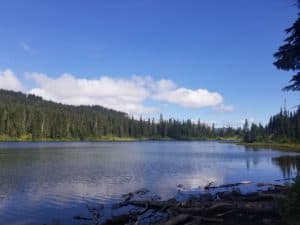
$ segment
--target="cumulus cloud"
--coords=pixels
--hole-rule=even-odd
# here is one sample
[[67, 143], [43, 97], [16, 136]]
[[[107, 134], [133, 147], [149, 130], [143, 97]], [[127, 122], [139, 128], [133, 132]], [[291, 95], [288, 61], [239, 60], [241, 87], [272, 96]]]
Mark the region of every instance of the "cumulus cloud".
[[22, 91], [23, 89], [23, 87], [21, 83], [17, 77], [13, 72], [12, 70], [6, 69], [8, 70], [0, 71], [0, 89], [12, 90], [17, 91]]
[[[31, 72], [26, 74], [26, 78], [34, 81], [33, 88], [27, 92], [33, 94], [43, 97], [45, 99], [72, 105], [99, 105], [121, 111], [136, 115], [152, 113], [159, 111], [158, 107], [147, 106], [147, 100], [155, 101], [157, 106], [166, 103], [188, 108], [199, 108], [208, 107], [220, 111], [233, 111], [233, 106], [225, 106], [222, 95], [217, 92], [212, 92], [206, 89], [191, 89], [183, 87], [178, 87], [173, 81], [166, 79], [155, 80], [150, 76], [134, 76], [128, 79], [122, 78], [113, 78], [108, 76], [104, 76], [94, 79], [79, 78], [71, 74], [67, 73], [61, 75], [57, 77], [50, 76], [42, 73]], [[24, 90], [20, 82], [11, 70], [6, 70], [0, 73], [0, 88], [14, 90]]]
[[41, 73], [27, 73], [27, 77], [35, 81], [38, 87], [31, 90], [30, 93], [36, 94], [48, 99], [65, 103], [77, 105], [84, 104], [92, 105], [99, 104], [107, 107], [132, 113], [144, 113], [157, 111], [158, 109], [154, 107], [145, 107], [143, 102], [147, 99], [151, 99], [174, 104], [185, 107], [191, 108], [214, 107], [219, 106], [225, 108], [222, 104], [224, 99], [218, 92], [210, 92], [205, 89], [197, 89], [195, 90], [179, 87], [172, 81], [164, 79], [156, 80], [149, 76], [135, 76], [129, 79], [115, 79], [105, 76], [98, 79], [87, 79], [77, 78], [71, 74], [64, 74], [57, 78], [53, 78]]
[[223, 102], [223, 98], [219, 93], [215, 92], [209, 92], [208, 90], [204, 89], [198, 89], [194, 90], [185, 88], [177, 88], [173, 89], [160, 92], [154, 95], [154, 98], [158, 100], [166, 101], [170, 103], [177, 104], [184, 107], [195, 108], [207, 107], [214, 106], [221, 104]]
[[143, 103], [145, 99], [149, 97], [149, 92], [144, 86], [139, 84], [139, 81], [134, 78], [128, 80], [120, 79], [115, 79], [105, 76], [98, 79], [87, 79], [77, 78], [70, 74], [64, 74], [57, 78], [50, 77], [44, 74], [36, 73], [27, 73], [26, 77], [35, 81], [38, 87], [31, 90], [29, 92], [43, 97], [46, 99], [69, 104], [76, 105], [100, 105], [117, 110], [132, 113], [148, 113], [157, 111], [158, 109], [154, 107], [145, 107]]

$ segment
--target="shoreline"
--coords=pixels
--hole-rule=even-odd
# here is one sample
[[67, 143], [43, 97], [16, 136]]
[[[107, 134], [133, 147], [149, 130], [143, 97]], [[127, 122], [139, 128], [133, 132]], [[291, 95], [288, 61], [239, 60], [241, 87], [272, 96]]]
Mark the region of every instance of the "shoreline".
[[264, 148], [276, 150], [287, 151], [296, 152], [300, 152], [300, 143], [285, 143], [267, 142], [257, 142], [249, 143], [243, 142], [239, 142], [236, 144], [241, 145], [246, 147], [257, 148]]
[[[212, 186], [210, 182], [205, 188], [206, 192], [199, 195], [190, 195], [190, 197], [182, 201], [173, 198], [166, 200], [144, 199], [136, 199], [137, 195], [143, 195], [150, 190], [142, 189], [135, 192], [131, 192], [122, 196], [123, 200], [113, 205], [111, 209], [118, 210], [127, 207], [132, 207], [127, 212], [107, 218], [96, 217], [95, 224], [107, 225], [142, 224], [148, 220], [154, 222], [148, 223], [154, 225], [194, 225], [198, 224], [209, 225], [229, 225], [236, 224], [245, 225], [256, 224], [291, 225], [293, 220], [298, 221], [298, 209], [295, 211], [285, 207], [289, 205], [295, 206], [290, 193], [298, 193], [299, 180], [294, 178], [292, 183], [283, 185], [267, 183], [256, 183], [258, 188], [264, 186], [269, 187], [265, 190], [259, 190], [246, 194], [242, 194], [237, 187], [242, 184], [249, 184], [249, 182], [242, 182], [217, 186]], [[91, 220], [102, 213], [96, 211], [92, 211], [90, 217], [74, 216], [72, 219], [82, 221]], [[210, 189], [224, 188], [233, 187], [230, 190], [211, 193]]]
[[[17, 137], [19, 138], [6, 137], [0, 136], [0, 142], [104, 142], [108, 141], [115, 142], [125, 142], [146, 141], [221, 141], [220, 139], [200, 138], [168, 138], [170, 137], [162, 138], [157, 138], [153, 137], [149, 138], [143, 137], [138, 138], [126, 137], [115, 137], [107, 136], [109, 137], [91, 138], [80, 139], [78, 138], [63, 138], [59, 139], [51, 138], [38, 138], [34, 140], [30, 137]], [[222, 141], [226, 142], [228, 141], [224, 140]]]
[[112, 137], [110, 136], [98, 138], [88, 138], [84, 139], [74, 138], [63, 138], [59, 139], [47, 138], [40, 138], [33, 140], [30, 136], [26, 136], [15, 138], [4, 136], [0, 136], [0, 143], [9, 142], [67, 142], [131, 142], [154, 141], [185, 141], [215, 141], [221, 143], [230, 143], [239, 145], [243, 146], [247, 148], [264, 148], [276, 150], [296, 152], [300, 152], [300, 143], [288, 143], [266, 142], [259, 142], [247, 143], [235, 138], [229, 139], [231, 138], [149, 138], [143, 137], [139, 138], [125, 137]]

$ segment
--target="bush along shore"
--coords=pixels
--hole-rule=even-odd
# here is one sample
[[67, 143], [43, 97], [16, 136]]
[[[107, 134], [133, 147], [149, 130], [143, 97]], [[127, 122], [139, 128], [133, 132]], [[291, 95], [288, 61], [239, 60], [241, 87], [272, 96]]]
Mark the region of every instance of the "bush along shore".
[[[255, 183], [258, 188], [256, 192], [242, 194], [237, 187], [254, 183], [249, 181], [244, 181], [237, 183], [214, 186], [214, 183], [209, 183], [204, 187], [205, 191], [198, 195], [193, 195], [183, 201], [179, 201], [174, 198], [165, 201], [157, 200], [159, 198], [144, 199], [135, 198], [136, 196], [145, 194], [149, 191], [145, 189], [138, 190], [134, 193], [130, 193], [123, 195], [123, 201], [112, 206], [113, 210], [118, 210], [128, 207], [124, 212], [110, 218], [104, 218], [101, 209], [89, 208], [90, 216], [88, 217], [75, 216], [73, 220], [88, 222], [88, 224], [117, 225], [122, 225], [126, 224], [131, 225], [149, 225], [153, 224], [158, 225], [194, 225], [198, 224], [209, 225], [230, 225], [234, 224], [249, 225], [300, 225], [300, 180], [298, 176], [297, 178], [280, 180], [286, 182], [284, 185], [280, 184], [264, 183]], [[180, 184], [179, 187], [184, 187]]]

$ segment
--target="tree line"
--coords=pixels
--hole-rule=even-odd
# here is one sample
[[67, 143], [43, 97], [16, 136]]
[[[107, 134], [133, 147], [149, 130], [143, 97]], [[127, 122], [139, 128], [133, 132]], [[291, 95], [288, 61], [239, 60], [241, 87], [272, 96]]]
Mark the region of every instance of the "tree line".
[[124, 113], [98, 106], [72, 106], [43, 100], [42, 98], [31, 94], [27, 95], [20, 92], [16, 92], [4, 90], [0, 90], [0, 137], [21, 138], [36, 140], [45, 139], [77, 139], [82, 140], [93, 139], [95, 140], [107, 137], [130, 138], [171, 138], [175, 139], [194, 138], [204, 139], [205, 138], [212, 138], [216, 136], [215, 128], [200, 122], [194, 123], [191, 120], [181, 121], [173, 119], [164, 120], [161, 114], [159, 122], [152, 119], [136, 119]]
[[294, 112], [289, 112], [286, 110], [281, 110], [278, 114], [271, 117], [267, 125], [251, 123], [246, 120], [244, 126], [236, 128], [230, 127], [215, 128], [214, 124], [208, 125], [200, 121], [185, 120], [181, 121], [172, 118], [165, 120], [161, 114], [158, 122], [153, 119], [136, 119], [125, 113], [109, 109], [99, 106], [74, 106], [62, 104], [44, 100], [40, 97], [31, 94], [27, 95], [20, 92], [16, 92], [4, 90], [0, 90], [0, 137], [4, 137], [12, 139], [41, 140], [45, 139], [62, 140], [60, 139], [81, 140], [98, 140], [108, 138], [134, 138], [161, 139], [165, 138], [176, 139], [212, 139], [231, 138], [242, 139], [247, 142], [268, 141], [275, 141], [284, 142], [291, 141], [296, 142], [300, 141], [300, 107]]
[[300, 142], [300, 106], [296, 111], [289, 111], [285, 109], [281, 109], [279, 113], [271, 117], [268, 122], [266, 126], [258, 125], [252, 122], [251, 127], [246, 119], [246, 121], [243, 128], [244, 132], [244, 136], [243, 138], [245, 142], [266, 142], [270, 141], [277, 142]]

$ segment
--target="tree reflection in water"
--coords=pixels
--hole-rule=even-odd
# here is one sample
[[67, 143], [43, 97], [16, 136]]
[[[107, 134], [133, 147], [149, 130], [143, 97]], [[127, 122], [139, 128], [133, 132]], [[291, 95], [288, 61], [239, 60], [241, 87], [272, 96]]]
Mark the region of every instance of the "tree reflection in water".
[[299, 176], [300, 172], [300, 155], [295, 156], [295, 155], [293, 156], [284, 156], [273, 158], [272, 159], [273, 164], [279, 167], [280, 167], [281, 170], [283, 174], [284, 178], [290, 178], [298, 174]]

